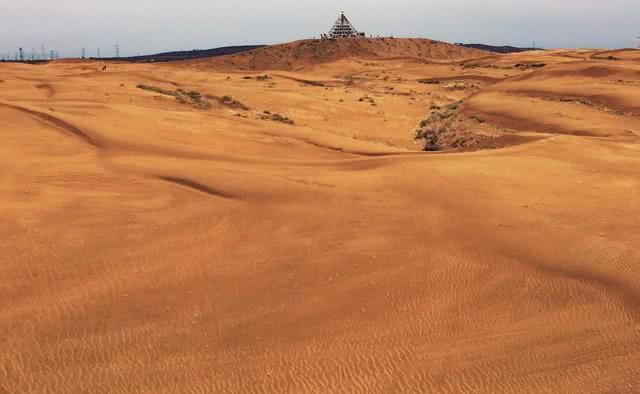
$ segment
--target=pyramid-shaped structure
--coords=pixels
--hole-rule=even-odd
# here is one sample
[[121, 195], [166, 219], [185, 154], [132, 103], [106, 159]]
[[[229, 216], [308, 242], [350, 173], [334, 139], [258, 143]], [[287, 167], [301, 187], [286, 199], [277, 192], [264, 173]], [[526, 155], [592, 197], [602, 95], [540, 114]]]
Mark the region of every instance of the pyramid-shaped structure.
[[337, 38], [352, 37], [361, 37], [365, 34], [357, 31], [348, 19], [342, 11], [341, 15], [334, 24], [328, 34], [328, 37], [333, 39]]

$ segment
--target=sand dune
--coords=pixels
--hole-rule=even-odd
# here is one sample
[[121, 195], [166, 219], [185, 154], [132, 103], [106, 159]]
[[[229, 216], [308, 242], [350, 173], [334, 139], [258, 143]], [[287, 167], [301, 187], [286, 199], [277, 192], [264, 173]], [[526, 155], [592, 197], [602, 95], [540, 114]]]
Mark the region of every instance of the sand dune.
[[320, 64], [354, 57], [372, 59], [398, 59], [414, 58], [418, 60], [445, 61], [462, 60], [487, 54], [487, 52], [471, 48], [461, 47], [442, 42], [426, 39], [388, 38], [361, 38], [357, 39], [327, 40], [303, 40], [290, 43], [265, 47], [235, 55], [218, 57], [207, 59], [184, 61], [175, 64], [185, 64], [202, 69], [259, 70], [303, 70]]
[[[424, 40], [349, 40], [336, 42], [301, 42], [213, 60], [164, 65], [109, 63], [105, 73], [97, 62], [62, 61], [39, 66], [0, 64], [0, 166], [0, 252], [0, 393], [250, 392], [509, 393], [636, 393], [640, 391], [640, 154], [640, 68], [636, 51], [549, 51], [497, 56]], [[422, 151], [431, 140], [435, 152]]]

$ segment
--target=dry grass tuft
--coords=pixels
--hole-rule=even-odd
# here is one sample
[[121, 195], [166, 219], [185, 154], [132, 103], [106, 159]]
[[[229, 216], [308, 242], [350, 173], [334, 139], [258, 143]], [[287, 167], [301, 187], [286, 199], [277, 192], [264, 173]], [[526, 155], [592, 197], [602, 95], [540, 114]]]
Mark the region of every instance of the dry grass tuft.
[[294, 124], [294, 121], [290, 119], [286, 116], [276, 113], [271, 113], [270, 111], [266, 110], [261, 114], [260, 113], [259, 118], [263, 120], [269, 120], [273, 121], [287, 124], [292, 125]]
[[193, 90], [189, 90], [179, 89], [172, 91], [153, 86], [141, 84], [137, 84], [137, 88], [144, 90], [153, 92], [158, 93], [164, 95], [175, 97], [176, 101], [183, 104], [187, 104], [199, 109], [208, 109], [212, 107], [211, 103], [204, 99], [199, 91]]
[[227, 107], [235, 109], [245, 110], [245, 111], [250, 109], [250, 108], [241, 102], [235, 99], [231, 96], [226, 95], [221, 97], [211, 96], [207, 96], [207, 97], [216, 99], [221, 104]]

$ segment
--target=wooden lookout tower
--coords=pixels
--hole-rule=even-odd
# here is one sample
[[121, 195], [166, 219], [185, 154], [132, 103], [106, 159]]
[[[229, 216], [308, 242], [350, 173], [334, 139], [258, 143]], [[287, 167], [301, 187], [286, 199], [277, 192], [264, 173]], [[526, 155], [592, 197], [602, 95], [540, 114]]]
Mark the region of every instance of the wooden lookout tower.
[[364, 37], [365, 33], [358, 32], [344, 14], [343, 11], [340, 16], [334, 24], [330, 30], [328, 34], [321, 36], [324, 38], [335, 39], [339, 38], [358, 37]]

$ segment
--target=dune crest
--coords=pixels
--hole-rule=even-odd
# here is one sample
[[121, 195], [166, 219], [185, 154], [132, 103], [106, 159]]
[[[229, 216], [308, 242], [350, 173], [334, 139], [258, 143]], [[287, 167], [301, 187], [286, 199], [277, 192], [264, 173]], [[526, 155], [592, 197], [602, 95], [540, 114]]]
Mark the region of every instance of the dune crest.
[[484, 51], [452, 45], [447, 43], [426, 39], [396, 38], [347, 38], [334, 40], [303, 40], [290, 43], [269, 46], [238, 54], [213, 58], [182, 62], [200, 69], [264, 70], [302, 70], [318, 64], [322, 64], [349, 58], [372, 59], [412, 58], [442, 62], [467, 59], [487, 55]]

